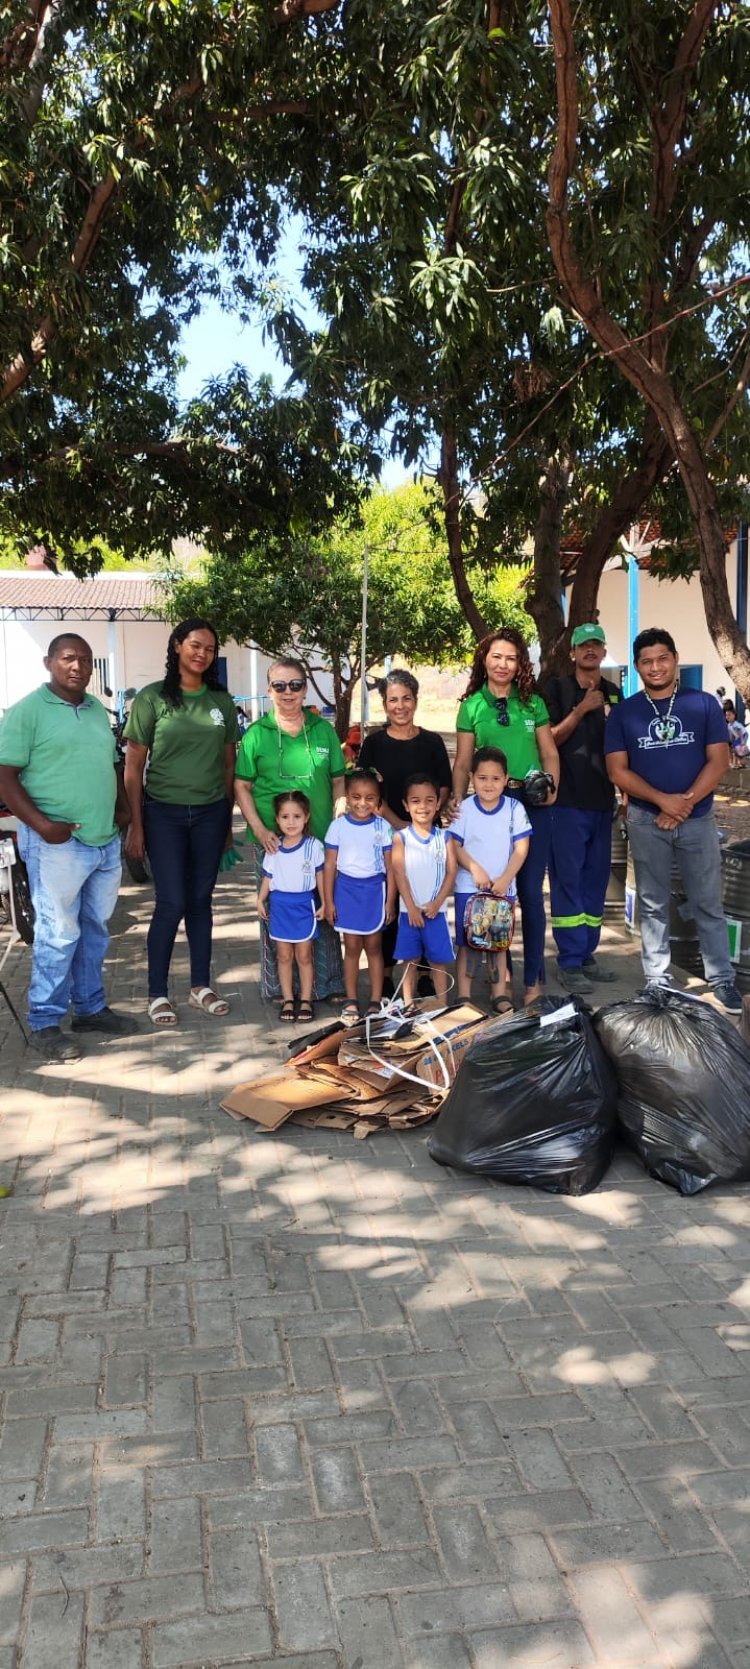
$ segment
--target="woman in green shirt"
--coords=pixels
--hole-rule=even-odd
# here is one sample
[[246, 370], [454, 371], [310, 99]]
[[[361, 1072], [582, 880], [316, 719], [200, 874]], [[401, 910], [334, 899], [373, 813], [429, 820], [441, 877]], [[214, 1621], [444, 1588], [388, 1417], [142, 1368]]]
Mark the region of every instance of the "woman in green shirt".
[[126, 844], [129, 856], [142, 859], [147, 850], [155, 886], [155, 907], [148, 934], [149, 1016], [156, 1027], [174, 1026], [177, 1016], [168, 995], [168, 974], [179, 921], [184, 919], [191, 959], [190, 1003], [217, 1017], [227, 1014], [229, 1005], [211, 987], [212, 897], [222, 854], [230, 840], [234, 769], [239, 729], [233, 700], [217, 681], [218, 637], [211, 623], [197, 617], [177, 625], [169, 638], [165, 679], [142, 689], [135, 699], [123, 734], [127, 743], [125, 780], [132, 816]]
[[[260, 885], [264, 855], [276, 851], [280, 840], [274, 824], [274, 796], [296, 788], [304, 792], [311, 805], [310, 833], [323, 842], [333, 816], [335, 800], [343, 793], [345, 762], [341, 746], [333, 726], [305, 705], [307, 682], [305, 670], [298, 660], [282, 657], [270, 666], [267, 680], [274, 708], [251, 725], [242, 739], [236, 766], [234, 793], [248, 825], [248, 839], [254, 843], [257, 881]], [[322, 920], [314, 944], [315, 974], [314, 995], [318, 1000], [343, 996], [343, 973], [339, 935]], [[261, 985], [263, 1000], [278, 1001], [281, 996], [275, 948], [261, 919]]]
[[[559, 778], [559, 759], [545, 703], [534, 690], [534, 674], [525, 640], [517, 630], [507, 627], [484, 638], [477, 647], [466, 693], [459, 707], [451, 809], [454, 816], [466, 793], [474, 750], [485, 745], [500, 748], [508, 760], [508, 792], [523, 800], [532, 828], [529, 854], [516, 880], [523, 930], [525, 1001], [529, 1003], [541, 994], [544, 981], [544, 946], [546, 929], [543, 887], [549, 856], [551, 833], [550, 807], [554, 804]], [[528, 805], [524, 797], [522, 783], [529, 770], [548, 771], [555, 785], [543, 806]]]

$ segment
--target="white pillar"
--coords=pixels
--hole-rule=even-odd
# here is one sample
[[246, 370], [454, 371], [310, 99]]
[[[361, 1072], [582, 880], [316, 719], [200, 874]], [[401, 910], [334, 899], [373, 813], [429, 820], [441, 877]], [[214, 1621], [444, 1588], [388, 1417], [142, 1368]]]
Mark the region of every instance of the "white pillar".
[[254, 721], [260, 717], [259, 674], [258, 645], [252, 641], [249, 646], [250, 654], [250, 693], [251, 719]]
[[111, 613], [108, 623], [108, 685], [112, 692], [112, 700], [116, 705], [118, 688], [117, 653], [117, 634], [116, 617]]

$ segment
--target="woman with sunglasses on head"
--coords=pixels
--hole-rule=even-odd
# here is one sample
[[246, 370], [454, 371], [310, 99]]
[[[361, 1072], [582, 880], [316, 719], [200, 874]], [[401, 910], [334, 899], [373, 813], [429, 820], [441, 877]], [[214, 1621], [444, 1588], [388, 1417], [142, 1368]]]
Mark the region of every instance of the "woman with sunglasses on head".
[[[282, 656], [268, 668], [268, 686], [273, 708], [249, 726], [241, 742], [236, 767], [234, 793], [248, 825], [248, 838], [254, 847], [258, 885], [262, 880], [264, 856], [278, 849], [279, 837], [275, 827], [274, 800], [278, 795], [299, 789], [310, 801], [310, 834], [322, 842], [333, 817], [334, 803], [343, 793], [345, 762], [342, 748], [333, 726], [304, 704], [308, 684], [304, 667], [294, 658]], [[328, 923], [321, 921], [314, 945], [315, 979], [313, 996], [318, 1000], [343, 997], [343, 971], [339, 937]], [[276, 952], [266, 924], [261, 919], [261, 989], [264, 1000], [276, 1003], [281, 997]]]
[[154, 911], [148, 934], [148, 1014], [155, 1028], [174, 1027], [178, 1018], [168, 994], [169, 967], [179, 922], [184, 919], [191, 964], [190, 1003], [213, 1017], [224, 1017], [230, 1005], [211, 986], [212, 896], [223, 851], [230, 845], [235, 759], [239, 731], [234, 701], [218, 681], [218, 637], [210, 622], [196, 617], [175, 626], [168, 643], [165, 679], [145, 687], [135, 698], [123, 733], [127, 744], [125, 780], [132, 816], [125, 849], [132, 858], [142, 860], [147, 851], [156, 891]]
[[[523, 935], [525, 1003], [532, 1003], [541, 993], [544, 982], [545, 920], [543, 886], [550, 851], [551, 827], [550, 807], [554, 804], [559, 778], [559, 760], [545, 703], [535, 691], [533, 670], [524, 637], [514, 628], [504, 628], [485, 637], [477, 647], [467, 689], [458, 711], [451, 814], [455, 817], [466, 793], [474, 750], [488, 746], [501, 747], [508, 761], [507, 793], [523, 802], [531, 825], [530, 851], [517, 880]], [[538, 782], [534, 788], [525, 782], [531, 771], [548, 773], [553, 787]], [[543, 804], [535, 803], [537, 792], [545, 795]]]

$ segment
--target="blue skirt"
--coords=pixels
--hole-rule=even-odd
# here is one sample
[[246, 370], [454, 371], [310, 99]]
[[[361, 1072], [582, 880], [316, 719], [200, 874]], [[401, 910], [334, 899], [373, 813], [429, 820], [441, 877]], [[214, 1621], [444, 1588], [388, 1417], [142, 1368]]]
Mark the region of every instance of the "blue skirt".
[[352, 877], [342, 872], [337, 872], [334, 884], [334, 901], [336, 912], [335, 928], [338, 932], [365, 935], [379, 931], [383, 926], [385, 915], [385, 896], [386, 882], [384, 874], [367, 877]]
[[315, 895], [308, 891], [298, 893], [275, 891], [269, 894], [269, 933], [272, 940], [285, 942], [302, 943], [317, 937], [318, 927], [315, 914]]

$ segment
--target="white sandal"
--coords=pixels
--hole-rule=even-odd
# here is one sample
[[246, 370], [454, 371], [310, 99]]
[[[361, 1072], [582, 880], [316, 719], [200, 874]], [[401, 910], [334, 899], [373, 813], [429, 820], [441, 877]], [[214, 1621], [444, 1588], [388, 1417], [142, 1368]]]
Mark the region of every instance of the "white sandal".
[[177, 1015], [170, 1000], [165, 996], [149, 999], [147, 1011], [149, 1019], [154, 1026], [159, 1029], [169, 1028], [177, 1024]]
[[209, 987], [203, 987], [196, 991], [191, 989], [189, 996], [189, 1003], [212, 1016], [220, 1017], [227, 1014], [230, 1006], [226, 1000], [220, 997]]

